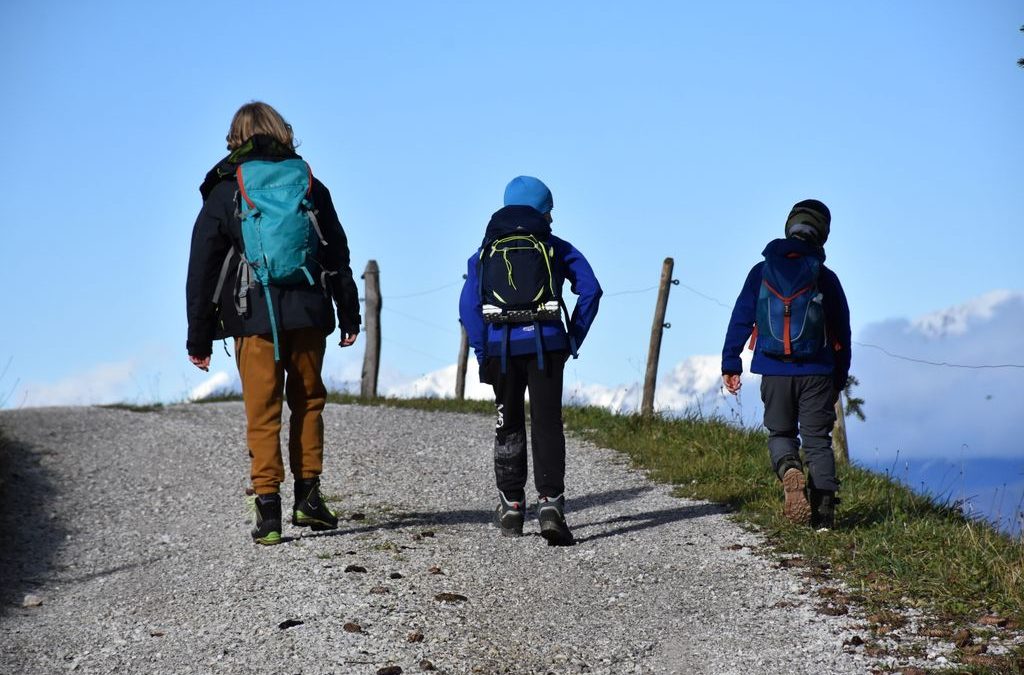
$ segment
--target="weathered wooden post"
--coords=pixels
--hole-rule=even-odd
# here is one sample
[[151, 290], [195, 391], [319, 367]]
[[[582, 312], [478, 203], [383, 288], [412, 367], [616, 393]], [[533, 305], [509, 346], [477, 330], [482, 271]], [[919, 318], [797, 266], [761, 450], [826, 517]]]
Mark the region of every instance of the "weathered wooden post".
[[460, 400], [465, 400], [465, 387], [467, 372], [468, 354], [469, 350], [468, 335], [464, 325], [460, 322], [461, 339], [457, 363], [457, 367], [455, 387], [455, 399]]
[[366, 329], [364, 362], [362, 371], [361, 386], [361, 397], [365, 399], [376, 398], [380, 362], [381, 334], [380, 318], [382, 303], [379, 281], [379, 266], [375, 260], [369, 260], [362, 276], [364, 280], [365, 308], [365, 325]]
[[665, 318], [670, 286], [673, 282], [672, 276], [674, 265], [674, 258], [665, 258], [659, 286], [659, 290], [652, 327], [641, 407], [641, 415], [650, 416], [654, 414], [654, 400], [658, 366], [663, 330], [671, 326], [665, 322]]
[[842, 401], [843, 393], [841, 392], [835, 404], [836, 421], [832, 432], [834, 453], [837, 463], [842, 464], [849, 464], [849, 452], [847, 435], [845, 421], [844, 407]]

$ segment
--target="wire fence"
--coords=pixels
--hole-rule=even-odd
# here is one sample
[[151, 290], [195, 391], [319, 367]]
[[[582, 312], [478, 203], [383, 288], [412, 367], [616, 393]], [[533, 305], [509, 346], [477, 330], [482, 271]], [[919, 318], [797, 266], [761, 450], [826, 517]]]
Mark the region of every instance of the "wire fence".
[[[920, 358], [897, 353], [881, 345], [856, 341], [852, 341], [852, 345], [875, 350], [890, 358], [906, 362], [935, 367], [976, 370], [1024, 369], [1024, 364], [1010, 363], [988, 364], [965, 364], [943, 360], [939, 361]], [[401, 310], [397, 310], [386, 305], [383, 310], [451, 335], [458, 335], [459, 331], [453, 327], [448, 327]], [[460, 280], [420, 292], [411, 292], [385, 296], [387, 301], [421, 298], [461, 285], [464, 281]], [[732, 306], [681, 281], [675, 280], [678, 286], [695, 296], [728, 311], [732, 311]], [[604, 292], [601, 300], [625, 296], [640, 295], [655, 292], [658, 288], [657, 284], [645, 288]], [[446, 361], [434, 355], [428, 355], [414, 349], [409, 350], [426, 355], [436, 361]]]

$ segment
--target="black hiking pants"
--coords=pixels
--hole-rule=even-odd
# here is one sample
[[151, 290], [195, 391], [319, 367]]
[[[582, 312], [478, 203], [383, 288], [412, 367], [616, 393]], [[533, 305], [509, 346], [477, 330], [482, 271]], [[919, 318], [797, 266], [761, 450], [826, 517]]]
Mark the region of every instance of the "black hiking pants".
[[495, 357], [487, 358], [484, 364], [488, 382], [492, 382], [495, 394], [496, 416], [494, 451], [494, 463], [497, 488], [511, 501], [524, 501], [528, 469], [524, 396], [529, 391], [530, 431], [535, 486], [539, 497], [556, 497], [564, 493], [565, 461], [565, 441], [562, 416], [563, 371], [568, 354], [564, 352], [545, 352], [544, 367], [539, 369], [537, 355], [524, 355], [507, 357], [506, 372], [502, 375], [500, 359]]
[[768, 444], [773, 470], [777, 473], [784, 460], [799, 459], [802, 444], [811, 486], [816, 489], [835, 492], [838, 488], [831, 434], [836, 418], [834, 406], [838, 395], [831, 375], [781, 376], [763, 375], [761, 381], [761, 394], [764, 405], [764, 424], [769, 432]]

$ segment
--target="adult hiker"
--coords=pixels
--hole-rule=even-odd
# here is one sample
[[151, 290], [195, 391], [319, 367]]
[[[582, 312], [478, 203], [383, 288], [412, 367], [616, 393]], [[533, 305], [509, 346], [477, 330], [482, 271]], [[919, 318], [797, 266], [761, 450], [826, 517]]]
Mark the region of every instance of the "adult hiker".
[[206, 372], [210, 365], [213, 340], [232, 337], [244, 402], [256, 515], [252, 539], [262, 545], [281, 543], [282, 524], [280, 486], [286, 479], [281, 453], [282, 404], [286, 399], [290, 413], [288, 451], [289, 467], [294, 480], [293, 525], [317, 530], [337, 528], [337, 516], [325, 503], [320, 490], [324, 439], [322, 413], [327, 397], [321, 371], [328, 337], [335, 330], [335, 304], [343, 348], [355, 343], [361, 321], [347, 240], [326, 187], [313, 176], [309, 167], [296, 152], [292, 128], [274, 108], [260, 101], [244, 104], [234, 115], [227, 138], [228, 156], [208, 172], [200, 188], [203, 204], [193, 229], [186, 287], [188, 326], [187, 349], [189, 361]]
[[[793, 205], [785, 224], [785, 238], [772, 240], [763, 251], [765, 259], [753, 266], [735, 303], [725, 339], [722, 356], [722, 375], [725, 388], [734, 395], [741, 389], [741, 352], [748, 338], [753, 352], [751, 371], [761, 374], [761, 395], [764, 405], [764, 424], [769, 432], [768, 446], [772, 465], [784, 488], [784, 515], [793, 522], [819, 528], [834, 528], [837, 480], [831, 433], [835, 420], [834, 405], [847, 380], [851, 361], [851, 332], [848, 302], [836, 273], [825, 266], [824, 246], [830, 231], [831, 213], [824, 203], [810, 198]], [[806, 479], [800, 453], [802, 443], [807, 472]]]
[[[563, 370], [569, 355], [575, 357], [596, 317], [602, 290], [588, 261], [572, 244], [551, 234], [553, 195], [543, 182], [527, 175], [514, 178], [505, 189], [503, 207], [492, 215], [479, 249], [469, 258], [466, 279], [460, 298], [460, 316], [479, 364], [480, 380], [493, 386], [497, 416], [494, 446], [494, 467], [499, 499], [494, 518], [504, 536], [522, 535], [526, 510], [527, 454], [524, 397], [529, 390], [531, 430], [530, 436], [540, 532], [550, 545], [572, 545], [574, 540], [565, 518], [565, 443], [562, 415]], [[569, 281], [578, 297], [566, 327], [561, 318], [568, 313], [561, 294], [565, 279]]]

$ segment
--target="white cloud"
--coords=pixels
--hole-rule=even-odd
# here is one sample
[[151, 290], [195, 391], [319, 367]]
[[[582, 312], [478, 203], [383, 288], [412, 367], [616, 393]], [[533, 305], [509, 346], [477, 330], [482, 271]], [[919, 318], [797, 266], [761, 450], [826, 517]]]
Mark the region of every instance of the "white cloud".
[[208, 378], [198, 385], [191, 389], [187, 395], [187, 400], [192, 401], [201, 400], [206, 398], [215, 393], [227, 390], [240, 391], [240, 385], [236, 374], [232, 374], [226, 371], [219, 371], [211, 374]]
[[24, 384], [16, 395], [11, 397], [9, 404], [27, 407], [69, 405], [85, 405], [132, 401], [139, 402], [151, 402], [159, 399], [155, 392], [147, 391], [147, 387], [138, 379], [139, 363], [134, 359], [128, 361], [100, 364], [86, 371], [74, 374], [52, 383], [41, 383], [31, 382]]
[[[866, 423], [850, 423], [851, 453], [866, 463], [891, 458], [959, 457], [963, 450], [970, 458], [993, 457], [1015, 458], [1024, 455], [1024, 442], [1016, 426], [1024, 411], [1024, 368], [959, 368], [952, 365], [980, 366], [1024, 363], [1020, 337], [1024, 328], [1024, 292], [995, 291], [963, 304], [913, 320], [895, 320], [869, 325], [855, 341], [852, 372], [862, 382], [858, 392], [865, 400]], [[938, 366], [904, 360], [882, 352], [878, 346], [895, 355], [950, 365]]]

